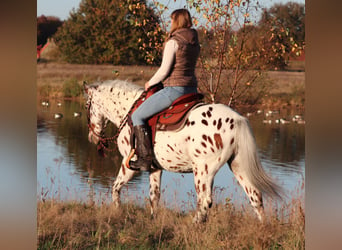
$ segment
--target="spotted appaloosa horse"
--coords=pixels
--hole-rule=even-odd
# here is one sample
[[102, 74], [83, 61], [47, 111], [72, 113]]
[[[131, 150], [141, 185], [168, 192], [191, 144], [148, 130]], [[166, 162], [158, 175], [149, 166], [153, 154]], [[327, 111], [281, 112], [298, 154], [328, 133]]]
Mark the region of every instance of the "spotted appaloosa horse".
[[[262, 193], [273, 197], [280, 197], [281, 188], [266, 174], [261, 165], [257, 152], [255, 141], [247, 120], [227, 106], [222, 104], [206, 104], [191, 110], [185, 127], [178, 131], [157, 131], [155, 139], [154, 150], [156, 159], [164, 170], [181, 173], [193, 172], [195, 188], [197, 195], [197, 210], [194, 218], [194, 222], [202, 222], [206, 220], [208, 211], [212, 204], [212, 190], [214, 176], [223, 165], [227, 162], [242, 188], [246, 193], [259, 219], [263, 220], [264, 214]], [[108, 121], [113, 122], [117, 127], [127, 114], [134, 101], [141, 95], [143, 89], [138, 86], [126, 81], [116, 80], [112, 80], [84, 86], [87, 99], [89, 133], [88, 137], [90, 142], [99, 143], [101, 134]], [[124, 166], [131, 150], [130, 138], [131, 130], [127, 123], [123, 127], [117, 138], [118, 148], [123, 159], [119, 173], [114, 183], [112, 191], [112, 198], [115, 205], [120, 205], [120, 189], [130, 180], [136, 172]], [[151, 169], [150, 174], [150, 199], [152, 216], [160, 198], [161, 169]]]

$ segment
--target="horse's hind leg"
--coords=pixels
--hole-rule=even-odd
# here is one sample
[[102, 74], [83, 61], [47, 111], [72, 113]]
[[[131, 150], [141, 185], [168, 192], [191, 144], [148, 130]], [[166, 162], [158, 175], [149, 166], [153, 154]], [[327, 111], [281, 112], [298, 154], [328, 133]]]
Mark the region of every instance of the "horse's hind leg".
[[150, 173], [149, 180], [150, 178], [150, 196], [151, 212], [151, 216], [154, 216], [156, 209], [157, 209], [160, 198], [160, 191], [161, 175], [162, 171], [161, 170], [157, 170], [155, 171]]
[[125, 167], [124, 162], [123, 160], [118, 176], [114, 182], [112, 190], [112, 199], [115, 206], [118, 207], [120, 204], [120, 191], [123, 185], [125, 185], [128, 181], [132, 179], [134, 175], [134, 171], [131, 170]]
[[212, 206], [212, 197], [213, 179], [217, 171], [209, 171], [213, 168], [209, 168], [207, 163], [203, 163], [201, 164], [197, 164], [198, 167], [194, 167], [194, 176], [195, 188], [197, 195], [197, 210], [194, 218], [193, 221], [197, 223], [200, 222], [204, 222], [206, 221], [209, 208]]
[[253, 185], [251, 183], [247, 176], [239, 159], [239, 157], [235, 157], [229, 164], [232, 171], [238, 182], [241, 186], [245, 192], [248, 197], [251, 204], [260, 221], [264, 221], [264, 210], [262, 196], [261, 192]]

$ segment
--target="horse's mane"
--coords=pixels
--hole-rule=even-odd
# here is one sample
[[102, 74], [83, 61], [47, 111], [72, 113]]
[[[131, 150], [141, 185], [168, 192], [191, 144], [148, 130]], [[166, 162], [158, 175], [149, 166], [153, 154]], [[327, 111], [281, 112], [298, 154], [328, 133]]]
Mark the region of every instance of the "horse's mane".
[[122, 80], [116, 79], [114, 80], [106, 80], [102, 82], [97, 82], [93, 84], [96, 85], [100, 88], [102, 89], [106, 89], [115, 88], [115, 90], [124, 90], [122, 91], [134, 93], [141, 92], [143, 91], [143, 88], [127, 80]]

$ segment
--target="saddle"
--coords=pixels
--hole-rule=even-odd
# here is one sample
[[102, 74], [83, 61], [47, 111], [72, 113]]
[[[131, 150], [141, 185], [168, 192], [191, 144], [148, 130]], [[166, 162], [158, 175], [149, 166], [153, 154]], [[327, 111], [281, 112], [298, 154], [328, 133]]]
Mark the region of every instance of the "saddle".
[[[153, 144], [155, 139], [155, 134], [157, 130], [163, 131], [172, 130], [177, 130], [182, 128], [185, 124], [186, 119], [190, 110], [201, 104], [204, 97], [204, 95], [200, 93], [191, 93], [182, 96], [177, 99], [172, 103], [170, 107], [158, 113], [153, 116], [148, 120], [148, 124], [151, 128], [152, 142]], [[148, 98], [153, 94], [158, 91], [162, 89], [162, 84], [159, 84], [147, 90], [146, 96], [140, 100], [138, 100], [134, 108], [132, 109], [132, 113]], [[131, 127], [133, 123], [129, 122]]]

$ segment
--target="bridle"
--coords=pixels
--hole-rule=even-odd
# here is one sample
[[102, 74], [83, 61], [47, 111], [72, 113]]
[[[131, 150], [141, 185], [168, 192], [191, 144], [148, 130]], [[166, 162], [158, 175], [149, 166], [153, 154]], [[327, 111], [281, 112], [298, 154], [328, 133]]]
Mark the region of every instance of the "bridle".
[[92, 133], [98, 137], [99, 137], [99, 141], [97, 145], [97, 150], [100, 151], [104, 149], [108, 151], [114, 151], [118, 150], [115, 148], [109, 149], [108, 146], [109, 142], [114, 142], [116, 146], [118, 145], [117, 140], [117, 139], [123, 128], [126, 124], [134, 109], [139, 101], [145, 98], [149, 90], [144, 90], [139, 97], [133, 104], [126, 115], [125, 116], [120, 122], [117, 133], [114, 136], [110, 137], [104, 137], [104, 128], [106, 127], [103, 128], [101, 134], [96, 133], [93, 128], [90, 124], [90, 111], [92, 103], [91, 98], [89, 96], [86, 104], [87, 114], [87, 121], [89, 130], [93, 132]]

